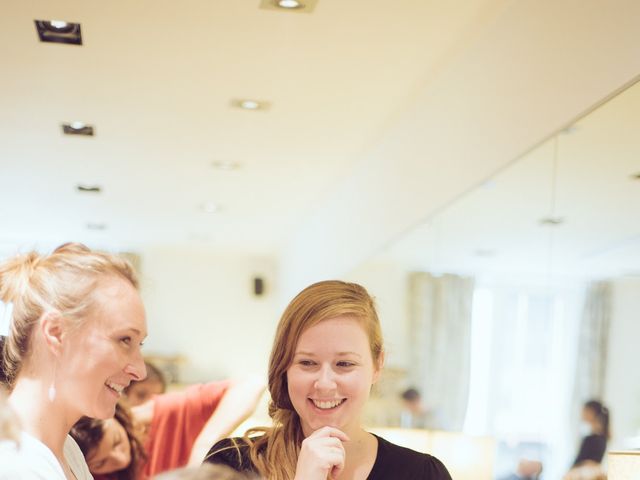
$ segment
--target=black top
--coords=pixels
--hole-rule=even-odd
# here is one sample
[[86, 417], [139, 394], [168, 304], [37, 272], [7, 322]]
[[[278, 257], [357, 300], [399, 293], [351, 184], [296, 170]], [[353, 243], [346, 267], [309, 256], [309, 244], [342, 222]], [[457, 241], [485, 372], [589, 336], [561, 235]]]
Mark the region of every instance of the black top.
[[607, 439], [605, 435], [593, 434], [583, 438], [578, 454], [574, 462], [573, 466], [577, 466], [584, 461], [592, 461], [597, 463], [601, 463], [607, 446]]
[[[378, 448], [375, 462], [367, 480], [387, 480], [391, 479], [414, 480], [452, 480], [450, 475], [445, 466], [436, 458], [430, 455], [414, 451], [394, 444], [376, 435], [378, 442]], [[250, 460], [247, 443], [241, 438], [225, 439], [215, 444], [210, 450], [206, 457], [205, 462], [226, 465], [240, 472], [257, 472]], [[237, 443], [238, 448], [234, 447], [233, 440]]]

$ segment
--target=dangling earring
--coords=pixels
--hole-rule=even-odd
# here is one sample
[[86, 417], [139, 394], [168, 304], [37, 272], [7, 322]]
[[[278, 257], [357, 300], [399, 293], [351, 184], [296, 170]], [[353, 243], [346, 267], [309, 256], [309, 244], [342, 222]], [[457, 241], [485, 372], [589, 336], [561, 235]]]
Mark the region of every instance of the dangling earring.
[[49, 386], [48, 393], [48, 397], [49, 401], [53, 402], [56, 396], [56, 389], [54, 383], [52, 382], [53, 383]]
[[51, 403], [55, 400], [56, 396], [55, 377], [56, 379], [56, 366], [54, 363], [54, 372], [53, 379], [48, 389], [48, 398]]

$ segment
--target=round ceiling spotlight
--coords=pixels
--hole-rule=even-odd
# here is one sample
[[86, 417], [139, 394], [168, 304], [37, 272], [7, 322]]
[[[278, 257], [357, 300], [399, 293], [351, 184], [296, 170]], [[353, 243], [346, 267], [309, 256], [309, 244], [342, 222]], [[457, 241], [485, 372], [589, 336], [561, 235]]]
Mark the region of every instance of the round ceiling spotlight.
[[294, 9], [303, 7], [302, 3], [296, 0], [278, 0], [276, 3], [277, 6], [283, 8], [290, 9]]
[[242, 165], [238, 162], [232, 161], [213, 161], [211, 164], [212, 167], [217, 169], [220, 170], [230, 171], [239, 169]]
[[208, 201], [201, 204], [200, 209], [205, 213], [213, 214], [214, 213], [218, 213], [222, 210], [221, 209], [220, 205], [214, 202]]
[[254, 99], [256, 98], [239, 98], [231, 100], [231, 105], [234, 107], [249, 111], [261, 111], [268, 110], [270, 106], [270, 102]]
[[240, 107], [244, 109], [251, 110], [255, 110], [260, 108], [260, 106], [259, 102], [252, 100], [244, 100], [240, 102]]

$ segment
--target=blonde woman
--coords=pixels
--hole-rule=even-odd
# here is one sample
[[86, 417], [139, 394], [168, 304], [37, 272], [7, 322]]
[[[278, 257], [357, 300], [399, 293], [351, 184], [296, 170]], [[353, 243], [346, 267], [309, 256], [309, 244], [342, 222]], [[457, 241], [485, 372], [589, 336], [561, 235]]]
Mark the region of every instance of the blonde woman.
[[[131, 381], [143, 379], [146, 374], [140, 348], [146, 333], [146, 320], [133, 269], [126, 261], [108, 254], [94, 252], [80, 244], [65, 244], [49, 255], [30, 254], [18, 256], [0, 265], [0, 300], [11, 307], [10, 323], [2, 351], [2, 371], [10, 392], [8, 402], [20, 421], [21, 429], [19, 455], [29, 469], [29, 477], [51, 480], [87, 480], [92, 478], [81, 451], [67, 432], [82, 415], [105, 419], [112, 417], [123, 390]], [[0, 463], [0, 478], [5, 466]]]
[[379, 378], [384, 358], [382, 335], [373, 300], [364, 288], [356, 284], [334, 281], [325, 281], [310, 286], [297, 295], [285, 310], [277, 329], [269, 363], [268, 384], [272, 400], [269, 408], [274, 427], [249, 430], [243, 438], [227, 439], [213, 446], [206, 458], [207, 462], [227, 465], [238, 471], [254, 472], [268, 480], [386, 480], [394, 478], [425, 480], [451, 480], [450, 474], [437, 458], [395, 445], [364, 430], [360, 420], [363, 408], [369, 396], [371, 387]]

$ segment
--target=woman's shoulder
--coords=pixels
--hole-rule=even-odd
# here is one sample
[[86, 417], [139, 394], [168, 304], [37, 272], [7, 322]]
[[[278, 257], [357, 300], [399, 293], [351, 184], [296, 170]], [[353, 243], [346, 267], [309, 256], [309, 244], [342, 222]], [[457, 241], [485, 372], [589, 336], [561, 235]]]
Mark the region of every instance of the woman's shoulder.
[[71, 435], [67, 435], [64, 445], [64, 455], [73, 473], [78, 480], [89, 479], [93, 478], [89, 470], [84, 456], [80, 448]]
[[241, 437], [235, 437], [233, 438], [227, 438], [220, 441], [213, 445], [206, 456], [204, 462], [215, 464], [222, 464], [232, 468], [237, 471], [255, 471], [250, 458], [250, 449], [249, 445], [245, 439]]
[[60, 464], [51, 450], [43, 443], [38, 439], [25, 432], [21, 432], [19, 441], [19, 445], [14, 442], [6, 441], [0, 442], [0, 478], [31, 479], [64, 480], [65, 476]]
[[394, 444], [381, 437], [377, 436], [378, 442], [378, 451], [376, 460], [370, 479], [394, 478], [392, 476], [402, 474], [402, 478], [420, 479], [429, 480], [451, 480], [451, 476], [442, 462], [434, 456]]

